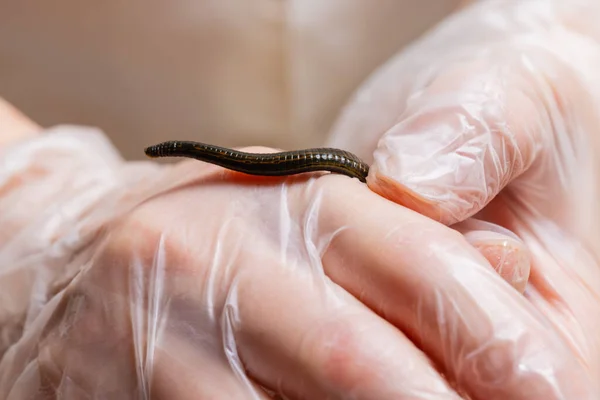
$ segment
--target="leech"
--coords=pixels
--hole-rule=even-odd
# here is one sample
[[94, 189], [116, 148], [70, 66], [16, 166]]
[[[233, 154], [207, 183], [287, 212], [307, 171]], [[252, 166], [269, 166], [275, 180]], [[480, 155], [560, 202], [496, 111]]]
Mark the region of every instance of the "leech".
[[227, 169], [252, 175], [269, 176], [282, 176], [293, 175], [307, 172], [326, 171], [353, 177], [365, 183], [369, 170], [369, 166], [352, 153], [343, 150], [332, 148], [319, 148], [273, 153], [248, 153], [222, 147], [192, 141], [168, 141], [145, 148], [145, 154], [152, 158], [165, 157], [183, 157], [195, 159], [217, 165]]

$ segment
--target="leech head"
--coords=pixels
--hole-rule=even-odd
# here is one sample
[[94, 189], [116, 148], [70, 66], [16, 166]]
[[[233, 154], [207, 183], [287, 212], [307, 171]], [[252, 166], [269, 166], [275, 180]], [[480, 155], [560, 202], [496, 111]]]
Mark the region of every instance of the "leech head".
[[158, 146], [155, 145], [155, 146], [146, 147], [144, 150], [145, 154], [149, 157], [152, 158], [160, 157], [159, 152]]
[[144, 149], [146, 155], [151, 158], [163, 157], [167, 157], [175, 151], [179, 145], [179, 142], [175, 141], [168, 141], [170, 142], [165, 142], [150, 146]]

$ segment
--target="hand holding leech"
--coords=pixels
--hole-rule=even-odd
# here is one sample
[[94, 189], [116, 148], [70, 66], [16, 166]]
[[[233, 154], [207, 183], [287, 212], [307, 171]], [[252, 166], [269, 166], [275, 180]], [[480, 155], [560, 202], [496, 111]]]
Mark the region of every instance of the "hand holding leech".
[[[339, 176], [280, 178], [252, 178], [193, 161], [165, 167], [122, 163], [98, 133], [60, 126], [32, 142], [15, 143], [3, 156], [5, 166], [27, 159], [27, 171], [46, 170], [46, 175], [10, 189], [12, 193], [46, 205], [46, 212], [25, 214], [11, 222], [15, 230], [34, 225], [48, 230], [52, 223], [49, 207], [60, 206], [68, 194], [79, 211], [39, 242], [23, 248], [19, 240], [2, 249], [2, 265], [21, 265], [0, 281], [4, 293], [17, 286], [22, 296], [33, 271], [64, 259], [66, 269], [50, 269], [52, 287], [64, 288], [44, 307], [21, 310], [34, 324], [5, 354], [0, 367], [2, 396], [10, 398], [34, 397], [41, 388], [25, 379], [26, 366], [34, 361], [45, 390], [69, 397], [84, 393], [115, 398], [136, 398], [146, 391], [158, 397], [266, 398], [264, 387], [297, 398], [345, 397], [351, 394], [359, 398], [387, 398], [427, 392], [458, 399], [456, 393], [408, 338], [365, 305], [398, 320], [412, 321], [416, 329], [438, 330], [437, 302], [424, 301], [423, 293], [462, 287], [459, 279], [439, 279], [444, 270], [468, 266], [499, 294], [511, 292], [494, 273], [491, 265], [455, 232], [373, 194], [360, 182]], [[486, 243], [508, 257], [512, 269], [527, 268], [519, 241], [497, 234]], [[59, 179], [71, 182], [69, 193], [54, 184], [43, 198], [32, 193]], [[136, 362], [144, 362], [152, 368], [136, 373]], [[30, 296], [40, 296], [40, 285], [29, 286]], [[447, 344], [440, 341], [436, 353], [443, 356]], [[140, 374], [147, 387], [127, 377]], [[2, 324], [7, 331], [18, 310]], [[24, 251], [39, 255], [23, 259]], [[91, 187], [96, 188], [96, 196], [88, 195]], [[74, 384], [63, 385], [65, 376]], [[56, 236], [58, 241], [44, 242]]]
[[[484, 2], [452, 18], [369, 81], [339, 123], [330, 146], [354, 152], [371, 164], [366, 186], [345, 176], [308, 174], [289, 177], [253, 177], [192, 160], [168, 166], [123, 162], [98, 132], [64, 127], [0, 148], [0, 169], [3, 173], [0, 208], [12, 210], [3, 216], [0, 255], [1, 330], [0, 398], [49, 398], [269, 398], [274, 391], [295, 399], [347, 398], [364, 399], [597, 399], [599, 302], [596, 182], [599, 172], [587, 153], [600, 150], [593, 132], [598, 118], [598, 89], [593, 78], [599, 62], [593, 18], [585, 25], [587, 15], [600, 15], [595, 3], [529, 2]], [[497, 225], [466, 218], [477, 212], [518, 233], [533, 256], [532, 275], [524, 296], [521, 292], [529, 270], [529, 251]], [[242, 149], [252, 153], [266, 153], [267, 149]], [[433, 220], [453, 225], [463, 235]]]

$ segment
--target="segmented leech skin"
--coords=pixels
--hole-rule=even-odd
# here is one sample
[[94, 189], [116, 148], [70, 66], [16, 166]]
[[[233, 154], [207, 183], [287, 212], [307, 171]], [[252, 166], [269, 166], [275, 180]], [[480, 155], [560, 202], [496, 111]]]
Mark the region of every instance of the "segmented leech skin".
[[220, 166], [224, 168], [252, 175], [271, 176], [280, 176], [293, 175], [307, 172], [326, 171], [353, 177], [365, 183], [369, 170], [369, 166], [352, 153], [343, 150], [332, 148], [316, 148], [275, 153], [248, 153], [222, 147], [192, 141], [168, 141], [145, 148], [145, 152], [147, 156], [154, 158], [159, 157], [181, 157], [192, 158]]

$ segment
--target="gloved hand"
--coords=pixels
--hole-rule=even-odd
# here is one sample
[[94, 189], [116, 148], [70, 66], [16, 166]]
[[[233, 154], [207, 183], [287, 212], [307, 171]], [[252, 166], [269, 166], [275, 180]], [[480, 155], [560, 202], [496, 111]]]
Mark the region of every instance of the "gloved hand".
[[[503, 281], [488, 261], [518, 271], [527, 270], [530, 258], [520, 242], [500, 232], [477, 238], [478, 224], [459, 227], [465, 236], [426, 217], [382, 198], [354, 179], [343, 176], [310, 174], [288, 178], [253, 178], [192, 160], [172, 165], [123, 162], [100, 132], [86, 128], [56, 127], [39, 136], [3, 144], [0, 148], [0, 389], [1, 399], [263, 399], [278, 391], [291, 399], [351, 398], [356, 399], [438, 399], [485, 398], [495, 386], [481, 386], [481, 382], [503, 372], [508, 360], [524, 371], [504, 386], [514, 399], [526, 398], [522, 387], [548, 394], [554, 386], [580, 399], [587, 398], [582, 369], [566, 347], [509, 283], [517, 287], [523, 276], [508, 274]], [[444, 376], [461, 376], [472, 375], [455, 387]], [[534, 338], [535, 342], [519, 341], [519, 352], [514, 351], [512, 339]], [[1, 134], [18, 129], [3, 119]], [[488, 256], [487, 260], [469, 244], [469, 239]], [[547, 377], [547, 365], [556, 366]]]
[[[479, 1], [453, 16], [406, 51], [391, 60], [368, 80], [349, 104], [333, 130], [329, 144], [354, 151], [373, 164], [368, 179], [369, 187], [387, 198], [450, 225], [473, 216], [499, 224], [517, 234], [533, 254], [531, 276], [524, 294], [532, 308], [515, 307], [511, 312], [523, 318], [542, 318], [551, 329], [544, 335], [556, 334], [571, 351], [564, 359], [554, 358], [543, 371], [526, 369], [521, 363], [549, 352], [530, 331], [509, 330], [505, 325], [487, 322], [489, 339], [484, 345], [446, 354], [441, 363], [457, 382], [490, 389], [485, 399], [531, 398], [540, 399], [600, 399], [600, 133], [600, 5], [599, 1]], [[551, 387], [556, 373], [575, 363], [579, 365], [579, 379], [588, 396], [568, 394], [558, 383], [552, 391], [544, 392], [523, 384], [521, 398], [504, 391], [534, 373]], [[470, 356], [497, 350], [496, 373], [485, 371], [475, 376], [463, 364]], [[446, 321], [440, 335], [447, 340], [454, 338], [458, 323]], [[499, 302], [516, 301], [519, 296], [514, 292]], [[491, 316], [499, 314], [495, 307], [486, 306]], [[457, 312], [470, 312], [457, 306]]]

